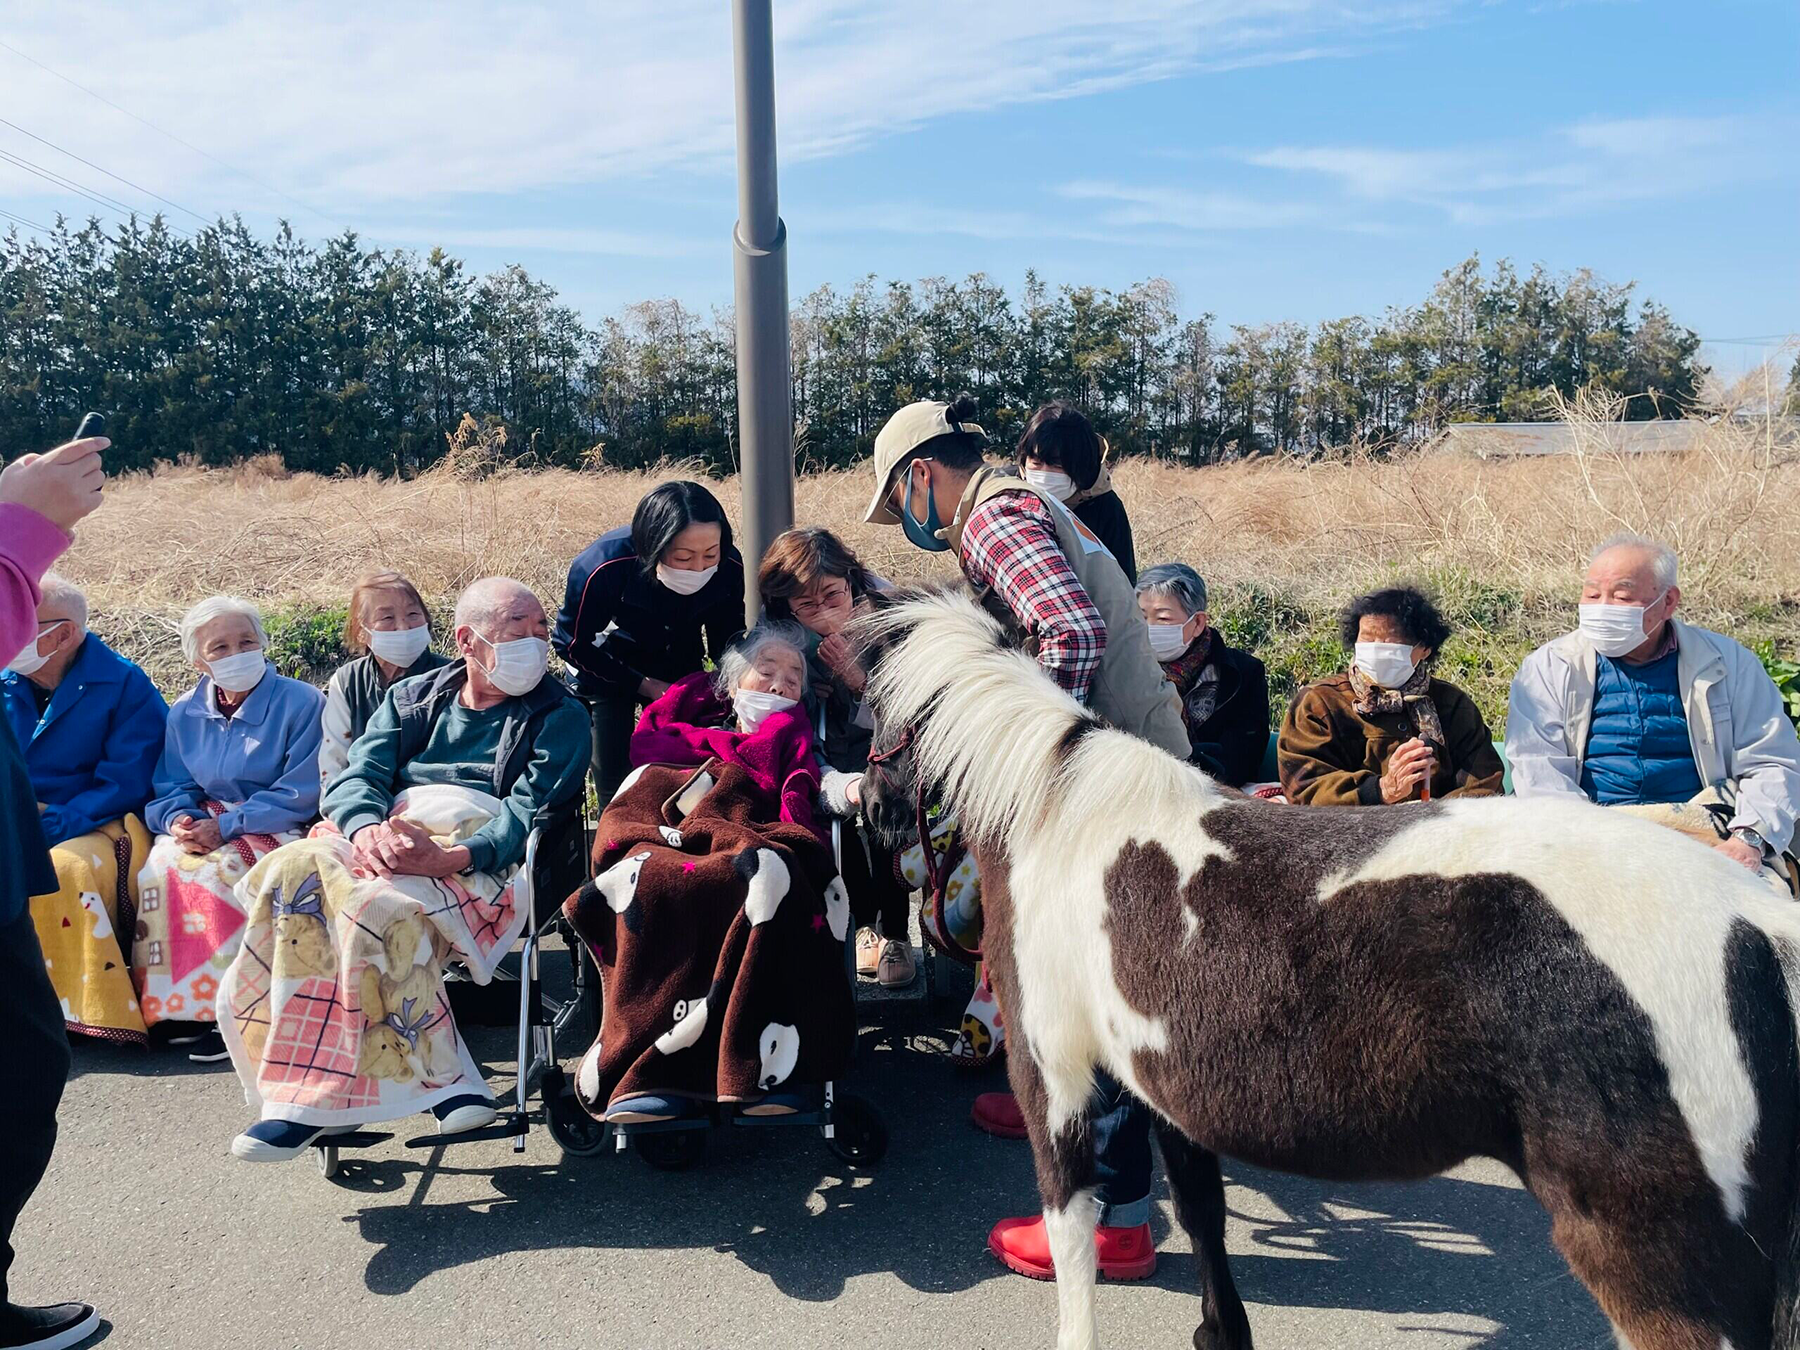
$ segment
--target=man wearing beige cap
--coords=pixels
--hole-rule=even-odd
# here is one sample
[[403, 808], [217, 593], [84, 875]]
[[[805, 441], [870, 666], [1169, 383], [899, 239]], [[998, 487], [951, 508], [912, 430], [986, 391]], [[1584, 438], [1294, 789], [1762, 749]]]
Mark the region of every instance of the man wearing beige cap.
[[[876, 488], [866, 518], [871, 523], [900, 525], [911, 542], [928, 551], [953, 551], [967, 580], [990, 607], [1006, 610], [1033, 642], [1037, 661], [1060, 687], [1117, 726], [1186, 759], [1190, 752], [1177, 695], [1156, 661], [1132, 586], [1112, 554], [1057, 498], [985, 460], [986, 435], [973, 421], [971, 402], [918, 401], [895, 412], [875, 439]], [[1113, 1279], [1143, 1279], [1155, 1271], [1155, 1251], [1148, 1224], [1151, 1165], [1148, 1110], [1102, 1074], [1090, 1110], [1100, 1215], [1095, 1242], [1100, 1272]], [[1002, 1220], [990, 1233], [989, 1248], [1011, 1269], [1041, 1279], [1055, 1275], [1042, 1216]], [[1023, 1137], [1023, 1118], [1009, 1093], [988, 1093], [976, 1099], [975, 1123], [1002, 1137]]]

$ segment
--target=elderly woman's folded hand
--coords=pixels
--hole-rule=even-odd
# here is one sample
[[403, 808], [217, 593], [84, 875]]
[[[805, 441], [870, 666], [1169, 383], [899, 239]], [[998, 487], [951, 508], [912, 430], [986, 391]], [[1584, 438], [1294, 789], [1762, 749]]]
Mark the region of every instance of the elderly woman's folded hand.
[[205, 854], [222, 847], [223, 840], [216, 820], [209, 816], [203, 818], [185, 817], [174, 822], [171, 826], [170, 833], [186, 852], [197, 855]]

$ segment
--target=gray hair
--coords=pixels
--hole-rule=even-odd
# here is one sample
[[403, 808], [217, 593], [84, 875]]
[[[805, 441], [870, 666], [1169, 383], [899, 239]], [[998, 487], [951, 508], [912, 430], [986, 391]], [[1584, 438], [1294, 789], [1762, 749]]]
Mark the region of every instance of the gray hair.
[[181, 617], [179, 628], [181, 646], [185, 658], [192, 664], [200, 659], [198, 635], [201, 628], [217, 619], [229, 616], [240, 616], [250, 620], [260, 647], [267, 648], [267, 638], [261, 614], [257, 607], [247, 600], [236, 596], [222, 594], [210, 597], [196, 604]]
[[460, 593], [454, 609], [453, 626], [459, 628], [467, 626], [485, 635], [509, 610], [515, 598], [522, 594], [537, 598], [532, 589], [514, 578], [502, 576], [491, 576], [474, 581]]
[[1154, 566], [1141, 573], [1135, 587], [1136, 594], [1149, 596], [1153, 599], [1167, 599], [1182, 605], [1190, 615], [1207, 610], [1207, 588], [1205, 582], [1195, 569], [1183, 563], [1167, 563]]
[[801, 656], [804, 665], [806, 650], [805, 631], [797, 623], [781, 620], [766, 620], [760, 622], [731, 645], [719, 660], [714, 682], [715, 690], [721, 698], [730, 699], [747, 673], [764, 650], [771, 645], [782, 645], [791, 648]]
[[82, 590], [66, 578], [55, 572], [46, 572], [40, 580], [41, 604], [47, 604], [61, 616], [67, 619], [80, 631], [86, 632], [89, 609], [87, 598]]
[[1670, 546], [1657, 539], [1632, 531], [1620, 531], [1606, 538], [1594, 550], [1589, 559], [1590, 568], [1606, 553], [1617, 548], [1632, 548], [1649, 554], [1652, 577], [1657, 587], [1665, 592], [1677, 584], [1678, 562], [1676, 553]]

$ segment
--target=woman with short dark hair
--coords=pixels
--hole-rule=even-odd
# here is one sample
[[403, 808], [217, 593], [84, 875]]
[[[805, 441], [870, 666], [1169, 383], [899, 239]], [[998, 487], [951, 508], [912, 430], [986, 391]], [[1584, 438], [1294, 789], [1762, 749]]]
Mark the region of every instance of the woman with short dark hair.
[[1278, 762], [1283, 789], [1289, 803], [1318, 805], [1378, 805], [1452, 797], [1497, 795], [1502, 791], [1503, 767], [1482, 714], [1465, 692], [1433, 675], [1435, 660], [1452, 631], [1431, 599], [1417, 587], [1397, 586], [1356, 597], [1346, 606], [1341, 619], [1341, 640], [1353, 655], [1346, 670], [1301, 690], [1290, 707], [1278, 737]]
[[1059, 401], [1041, 405], [1029, 419], [1017, 445], [1014, 462], [1026, 480], [1064, 503], [1116, 558], [1129, 581], [1135, 583], [1137, 575], [1132, 530], [1124, 506], [1111, 484], [1107, 463], [1108, 445], [1078, 408]]
[[639, 706], [655, 701], [676, 681], [701, 670], [707, 657], [717, 660], [744, 627], [745, 574], [724, 510], [714, 495], [698, 482], [678, 480], [654, 487], [638, 504], [631, 524], [607, 532], [574, 559], [552, 643], [575, 672], [575, 691], [590, 708], [592, 727], [592, 768], [600, 802], [607, 802], [629, 769], [629, 743]]

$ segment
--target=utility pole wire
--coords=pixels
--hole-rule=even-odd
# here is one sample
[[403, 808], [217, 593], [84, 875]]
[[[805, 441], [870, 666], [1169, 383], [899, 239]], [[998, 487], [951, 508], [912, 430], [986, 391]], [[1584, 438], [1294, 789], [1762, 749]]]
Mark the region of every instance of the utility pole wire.
[[339, 230], [347, 227], [315, 208], [248, 172], [218, 157], [107, 98], [103, 95], [37, 60], [0, 38], [0, 47], [41, 70], [194, 153], [306, 211]]
[[[137, 208], [111, 197], [91, 191], [73, 180], [46, 169], [5, 150], [0, 150], [0, 161], [9, 162], [55, 185], [82, 197], [113, 212], [123, 212], [128, 219], [142, 214]], [[193, 235], [165, 220], [164, 224], [171, 232], [185, 239], [192, 240]]]
[[17, 223], [47, 234], [52, 232], [52, 228], [0, 208], [0, 216]]
[[84, 158], [4, 118], [0, 118], [0, 124], [8, 127], [136, 191], [192, 216], [206, 226], [214, 224], [215, 220], [131, 181]]

